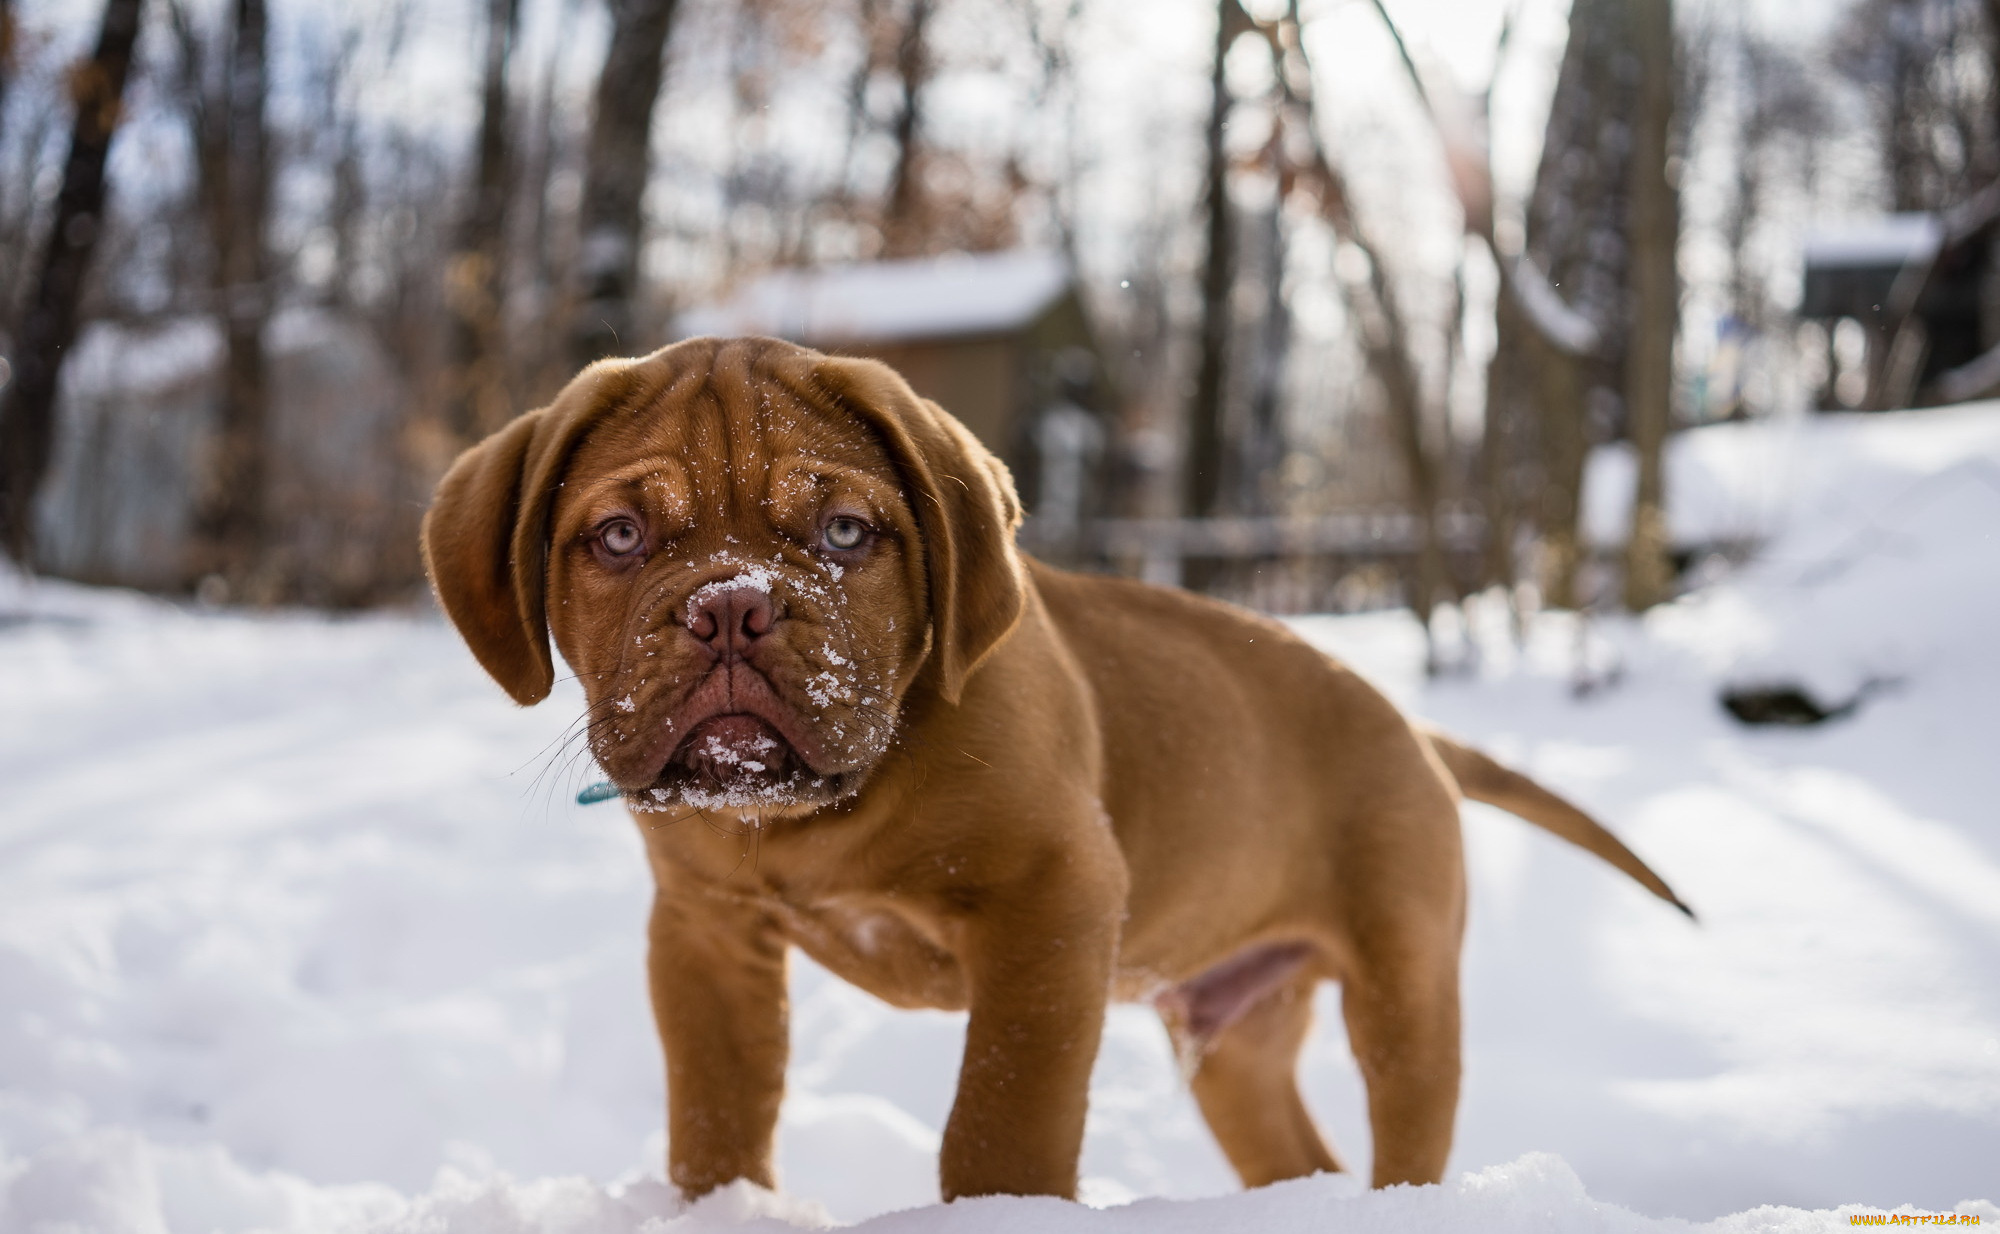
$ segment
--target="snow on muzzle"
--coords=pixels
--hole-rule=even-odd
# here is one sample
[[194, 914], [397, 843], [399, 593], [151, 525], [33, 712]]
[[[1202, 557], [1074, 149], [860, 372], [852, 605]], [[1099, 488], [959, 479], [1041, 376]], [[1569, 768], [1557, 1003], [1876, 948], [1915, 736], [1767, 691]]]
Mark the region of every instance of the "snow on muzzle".
[[669, 766], [677, 766], [716, 787], [735, 782], [776, 779], [799, 767], [797, 753], [772, 724], [753, 714], [737, 713], [716, 716], [702, 722], [688, 735], [674, 755]]

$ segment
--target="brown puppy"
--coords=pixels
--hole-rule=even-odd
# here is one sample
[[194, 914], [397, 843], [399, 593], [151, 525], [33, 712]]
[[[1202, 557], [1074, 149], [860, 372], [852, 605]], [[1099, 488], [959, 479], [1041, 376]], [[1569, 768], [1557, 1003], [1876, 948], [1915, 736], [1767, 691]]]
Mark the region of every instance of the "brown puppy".
[[1371, 686], [1270, 619], [1178, 591], [1052, 570], [1015, 550], [1019, 508], [1006, 470], [953, 419], [878, 363], [829, 357], [772, 340], [692, 340], [635, 361], [605, 362], [462, 457], [443, 481], [423, 530], [431, 576], [446, 610], [487, 670], [523, 705], [541, 700], [553, 684], [549, 636], [585, 685], [591, 749], [642, 825], [657, 890], [650, 930], [649, 976], [668, 1072], [671, 1178], [691, 1195], [740, 1177], [773, 1186], [772, 1148], [787, 1055], [786, 953], [792, 945], [896, 1006], [970, 1009], [962, 1073], [941, 1149], [942, 1194], [1074, 1194], [1089, 1077], [1109, 999], [1155, 999], [1188, 1063], [1199, 1107], [1246, 1185], [1339, 1168], [1303, 1106], [1293, 1078], [1316, 982], [1335, 979], [1368, 1094], [1376, 1185], [1439, 1180], [1451, 1140], [1459, 1077], [1458, 965], [1465, 896], [1457, 806], [1460, 792], [1504, 806], [1604, 857], [1674, 904], [1666, 885], [1593, 821], [1530, 782], [1406, 720]]

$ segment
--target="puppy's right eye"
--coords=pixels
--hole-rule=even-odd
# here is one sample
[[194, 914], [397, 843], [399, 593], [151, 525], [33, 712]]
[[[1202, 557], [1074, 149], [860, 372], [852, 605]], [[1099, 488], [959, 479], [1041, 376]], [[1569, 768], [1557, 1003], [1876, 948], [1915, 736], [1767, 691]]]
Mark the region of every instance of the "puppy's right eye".
[[639, 550], [643, 543], [643, 535], [635, 524], [629, 520], [619, 519], [606, 524], [598, 533], [599, 542], [607, 553], [616, 556], [627, 556]]
[[822, 534], [823, 541], [826, 546], [837, 551], [850, 551], [860, 546], [867, 537], [869, 529], [867, 525], [859, 519], [845, 515], [835, 517], [828, 522]]

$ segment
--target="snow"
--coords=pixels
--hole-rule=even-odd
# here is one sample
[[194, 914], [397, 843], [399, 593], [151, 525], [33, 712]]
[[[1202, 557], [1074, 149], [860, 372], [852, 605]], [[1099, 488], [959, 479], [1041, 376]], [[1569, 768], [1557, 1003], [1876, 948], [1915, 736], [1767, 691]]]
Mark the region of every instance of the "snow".
[[[1683, 547], [1761, 545], [1757, 568], [1660, 615], [1655, 634], [1716, 673], [1735, 680], [1792, 678], [1837, 701], [1871, 680], [1892, 684], [1927, 675], [1933, 689], [1943, 688], [1987, 655], [1981, 635], [2000, 605], [2000, 575], [1992, 569], [2000, 550], [2000, 416], [1991, 402], [1895, 414], [1844, 413], [1797, 420], [1716, 425], [1675, 438], [1666, 460], [1670, 536]], [[1628, 452], [1607, 449], [1593, 458], [1585, 489], [1585, 531], [1599, 546], [1621, 543], [1629, 517], [1633, 463]]]
[[[772, 1231], [860, 1221], [874, 1231], [1439, 1230], [1767, 1231], [1844, 1229], [1852, 1212], [2000, 1214], [2000, 790], [1993, 700], [2000, 697], [2000, 404], [1933, 412], [1700, 429], [1675, 443], [1675, 527], [1761, 541], [1758, 559], [1639, 622], [1539, 617], [1518, 649], [1494, 604], [1471, 607], [1475, 671], [1426, 683], [1416, 628], [1401, 614], [1301, 619], [1298, 628], [1371, 674], [1401, 702], [1578, 798], [1634, 845], [1702, 915], [1696, 927], [1590, 859], [1483, 806], [1465, 812], [1473, 893], [1465, 968], [1466, 1083], [1448, 1183], [1376, 1194], [1334, 1175], [1239, 1194], [1199, 1121], [1156, 1020], [1139, 1007], [1113, 1011], [1094, 1081], [1082, 1205], [1006, 1198], [936, 1207], [935, 1152], [955, 1074], [963, 1017], [892, 1010], [802, 961], [795, 968], [790, 1087], [780, 1132], [781, 1196], [738, 1187], [686, 1208], [663, 1182], [662, 1083], [640, 964], [649, 886], [635, 828], [619, 808], [571, 803], [596, 774], [581, 751], [573, 683], [540, 708], [514, 709], [435, 616], [218, 615], [124, 593], [0, 579], [0, 1231]], [[1804, 731], [1739, 728], [1714, 701], [1723, 683], [1792, 679], [1832, 698], [1866, 680], [1893, 680], [1847, 720]], [[1368, 1166], [1362, 1095], [1329, 990], [1301, 1069], [1307, 1098], [1347, 1162]], [[1580, 696], [1571, 688], [1579, 655], [1609, 684]]]
[[991, 254], [955, 254], [942, 257], [836, 266], [813, 271], [775, 271], [749, 282], [723, 302], [690, 311], [678, 323], [684, 335], [764, 334], [811, 343], [866, 343], [996, 333], [1025, 326], [1057, 300], [1070, 286], [1071, 275], [1061, 255], [1034, 250]]
[[[733, 591], [748, 590], [770, 595], [778, 576], [771, 567], [763, 565], [748, 565], [732, 576], [704, 584], [690, 593], [683, 606], [683, 621], [691, 627], [697, 622], [697, 613], [719, 596]], [[716, 554], [717, 559], [728, 565], [727, 554]], [[644, 639], [635, 639], [635, 644], [642, 643]]]

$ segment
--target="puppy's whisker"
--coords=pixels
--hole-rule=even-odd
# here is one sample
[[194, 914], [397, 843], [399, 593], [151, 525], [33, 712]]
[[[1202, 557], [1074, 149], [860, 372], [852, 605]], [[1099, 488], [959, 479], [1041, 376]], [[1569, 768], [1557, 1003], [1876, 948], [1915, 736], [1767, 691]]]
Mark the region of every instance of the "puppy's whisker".
[[602, 707], [616, 704], [602, 703], [587, 703], [584, 713], [571, 721], [558, 736], [550, 740], [542, 749], [509, 774], [517, 774], [530, 764], [550, 754], [551, 750], [559, 751], [584, 733], [588, 725], [603, 717]]
[[573, 739], [578, 726], [582, 721], [573, 722], [543, 747], [509, 774], [517, 774], [526, 767], [554, 751], [558, 752]]
[[553, 793], [554, 776], [559, 766], [564, 773], [573, 770], [582, 757], [594, 754], [577, 723], [573, 723], [563, 735], [548, 745], [535, 758], [543, 764], [531, 784], [531, 789], [547, 781]]
[[608, 672], [599, 672], [593, 673], [578, 672], [556, 677], [552, 681], [557, 684], [572, 682], [581, 682], [588, 678], [600, 678], [612, 675]]

